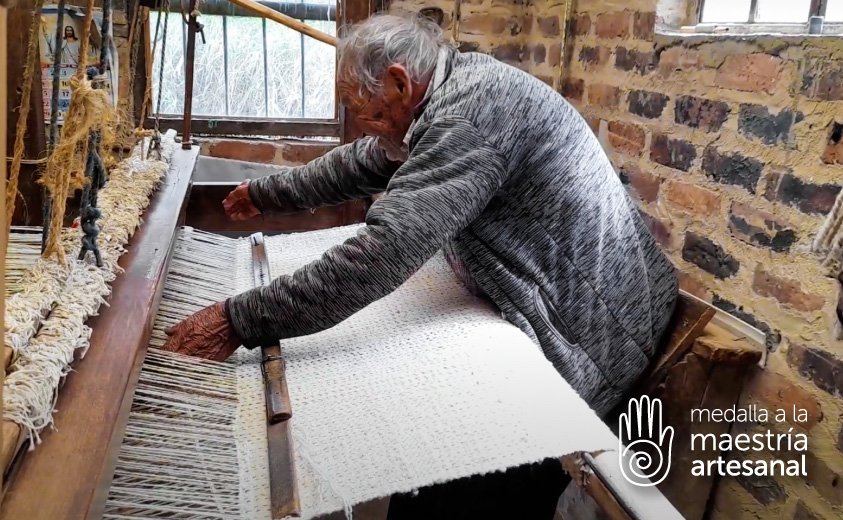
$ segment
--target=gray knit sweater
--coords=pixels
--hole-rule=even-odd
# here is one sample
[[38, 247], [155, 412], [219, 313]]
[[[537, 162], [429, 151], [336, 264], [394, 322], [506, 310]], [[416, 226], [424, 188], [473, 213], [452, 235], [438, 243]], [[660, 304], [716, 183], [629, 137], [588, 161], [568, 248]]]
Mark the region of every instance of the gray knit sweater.
[[474, 280], [511, 321], [535, 341], [559, 372], [600, 415], [607, 412], [645, 369], [668, 322], [678, 293], [673, 269], [658, 248], [594, 134], [576, 110], [554, 90], [528, 74], [483, 55], [450, 53], [411, 134], [409, 158], [402, 164], [390, 162], [372, 139], [365, 138], [335, 149], [308, 164], [250, 182], [249, 193], [261, 212], [287, 212], [335, 204], [381, 192], [386, 194], [371, 206], [362, 232], [295, 273], [278, 277], [271, 285], [234, 296], [227, 305], [233, 327], [248, 347], [267, 345], [282, 339], [315, 333], [331, 327], [396, 289], [445, 245], [458, 256]]

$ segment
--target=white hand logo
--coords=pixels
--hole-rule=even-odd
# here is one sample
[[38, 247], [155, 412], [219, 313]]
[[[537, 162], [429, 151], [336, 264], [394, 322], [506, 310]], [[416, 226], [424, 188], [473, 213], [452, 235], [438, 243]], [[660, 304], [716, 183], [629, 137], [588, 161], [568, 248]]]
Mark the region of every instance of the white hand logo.
[[[662, 402], [658, 399], [650, 399], [647, 395], [637, 399], [630, 400], [627, 412], [621, 414], [619, 420], [619, 457], [620, 467], [625, 479], [634, 485], [645, 487], [658, 485], [666, 478], [670, 469], [674, 430], [670, 425], [662, 429]], [[653, 452], [659, 460], [654, 460]]]

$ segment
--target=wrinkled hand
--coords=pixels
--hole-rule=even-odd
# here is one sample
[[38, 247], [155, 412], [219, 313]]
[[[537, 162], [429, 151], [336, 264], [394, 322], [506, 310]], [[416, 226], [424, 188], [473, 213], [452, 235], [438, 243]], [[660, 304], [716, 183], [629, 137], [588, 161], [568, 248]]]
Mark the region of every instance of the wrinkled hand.
[[236, 335], [230, 324], [226, 315], [224, 301], [205, 308], [164, 332], [170, 337], [162, 348], [167, 351], [218, 361], [224, 361], [241, 345], [241, 341]]
[[238, 221], [246, 220], [255, 217], [261, 213], [254, 204], [249, 194], [248, 181], [244, 181], [227, 196], [223, 203], [224, 209], [229, 217], [233, 220]]

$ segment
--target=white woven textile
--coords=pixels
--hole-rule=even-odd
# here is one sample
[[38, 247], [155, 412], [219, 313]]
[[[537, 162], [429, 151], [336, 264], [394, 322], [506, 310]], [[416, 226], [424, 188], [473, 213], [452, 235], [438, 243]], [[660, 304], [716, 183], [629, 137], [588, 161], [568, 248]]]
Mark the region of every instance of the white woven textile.
[[[551, 366], [537, 346], [487, 304], [464, 291], [440, 254], [436, 256], [396, 292], [373, 304], [336, 327], [315, 335], [282, 341], [292, 405], [295, 452], [304, 520], [367, 501], [470, 475], [497, 471], [505, 468], [580, 451], [616, 449], [617, 439]], [[262, 383], [258, 363], [259, 352], [239, 351], [238, 385], [241, 402], [239, 452], [242, 519], [269, 519], [265, 424]], [[326, 250], [353, 235], [359, 226], [268, 238], [267, 247], [273, 276], [289, 273], [320, 256]], [[237, 272], [244, 272], [249, 253], [239, 247]], [[242, 279], [240, 290], [250, 288], [250, 280]]]

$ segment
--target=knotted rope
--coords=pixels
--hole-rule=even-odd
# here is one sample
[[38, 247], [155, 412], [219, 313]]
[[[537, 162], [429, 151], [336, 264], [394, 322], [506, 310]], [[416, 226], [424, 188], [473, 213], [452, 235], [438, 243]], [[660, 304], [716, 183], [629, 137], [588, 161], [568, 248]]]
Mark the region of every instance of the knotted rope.
[[[92, 144], [101, 151], [98, 156], [102, 157], [103, 142], [113, 142], [113, 129], [115, 121], [115, 112], [108, 95], [104, 90], [95, 89], [86, 75], [86, 66], [94, 5], [94, 0], [88, 0], [85, 15], [79, 49], [79, 62], [74, 76], [71, 80], [71, 100], [61, 131], [61, 137], [55, 146], [40, 181], [49, 193], [53, 205], [49, 221], [50, 231], [43, 257], [55, 255], [60, 263], [65, 263], [65, 256], [60, 239], [67, 198], [71, 190], [83, 188], [89, 180], [85, 175], [89, 152]], [[101, 138], [95, 144], [90, 141], [90, 132], [99, 132]]]
[[44, 0], [36, 0], [32, 22], [29, 30], [26, 59], [21, 88], [21, 103], [18, 116], [13, 154], [6, 191], [6, 225], [5, 234], [9, 236], [12, 219], [14, 213], [19, 180], [20, 167], [23, 162], [24, 143], [27, 127], [27, 120], [31, 105], [31, 92], [36, 63], [39, 59], [38, 46], [38, 40], [40, 32], [41, 10]]

